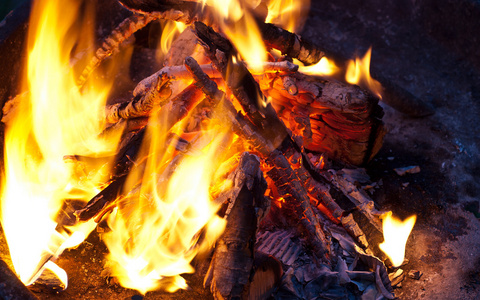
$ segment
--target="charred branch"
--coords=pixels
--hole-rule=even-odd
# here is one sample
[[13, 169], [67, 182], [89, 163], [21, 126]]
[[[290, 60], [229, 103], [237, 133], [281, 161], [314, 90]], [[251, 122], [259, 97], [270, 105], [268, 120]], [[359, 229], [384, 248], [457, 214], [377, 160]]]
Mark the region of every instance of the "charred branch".
[[158, 77], [155, 85], [144, 94], [135, 96], [132, 101], [115, 104], [107, 107], [105, 111], [105, 120], [109, 123], [116, 123], [121, 119], [125, 119], [149, 116], [153, 110], [158, 108], [166, 104], [172, 95], [173, 92], [169, 76], [163, 75]]
[[263, 215], [257, 215], [257, 211], [264, 211], [268, 205], [264, 196], [266, 188], [266, 182], [260, 169], [260, 160], [255, 156], [244, 152], [237, 168], [228, 178], [233, 182], [233, 187], [225, 193], [220, 194], [217, 200], [227, 205], [226, 216], [227, 224], [224, 232], [218, 241], [204, 285], [209, 287], [215, 299], [248, 299], [251, 280], [253, 276], [254, 248], [258, 220]]
[[272, 24], [258, 21], [257, 24], [267, 47], [273, 48], [279, 50], [284, 54], [297, 59], [308, 65], [317, 63], [325, 54], [318, 46], [296, 34]]

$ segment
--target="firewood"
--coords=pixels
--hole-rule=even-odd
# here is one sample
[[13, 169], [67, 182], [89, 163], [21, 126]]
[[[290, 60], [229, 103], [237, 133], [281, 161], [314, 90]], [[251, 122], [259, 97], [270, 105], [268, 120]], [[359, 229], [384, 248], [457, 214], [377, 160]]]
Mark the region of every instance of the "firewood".
[[95, 53], [83, 70], [77, 81], [77, 86], [82, 87], [96, 68], [107, 58], [119, 51], [119, 48], [121, 44], [139, 30], [143, 28], [156, 18], [155, 16], [146, 14], [134, 14], [121, 22], [104, 41], [99, 49]]
[[18, 278], [15, 274], [9, 267], [6, 262], [0, 259], [0, 299], [23, 300], [39, 300]]
[[294, 33], [288, 31], [273, 24], [261, 22], [257, 22], [261, 33], [267, 47], [273, 48], [279, 50], [284, 54], [292, 58], [296, 58], [304, 63], [308, 65], [317, 63], [321, 58], [325, 56], [325, 52], [311, 42]]
[[132, 101], [114, 104], [105, 108], [105, 120], [109, 123], [115, 123], [122, 119], [134, 118], [139, 117], [144, 117], [150, 115], [154, 109], [157, 109], [166, 104], [172, 96], [174, 91], [171, 80], [166, 73], [158, 77], [154, 87], [153, 85], [145, 94], [135, 96]]
[[327, 153], [330, 158], [349, 164], [362, 165], [368, 162], [379, 151], [385, 131], [381, 118], [384, 112], [378, 104], [378, 100], [369, 93], [356, 86], [350, 85], [331, 79], [324, 79], [295, 73], [287, 76], [289, 87], [295, 82], [296, 95], [290, 93], [285, 85], [285, 76], [279, 75], [271, 79], [263, 78], [261, 83], [262, 91], [272, 99], [272, 103], [281, 119], [285, 122], [294, 133], [303, 137], [303, 144], [306, 149], [314, 152]]
[[257, 213], [257, 208], [266, 206], [264, 194], [266, 187], [266, 182], [260, 170], [260, 162], [258, 158], [245, 152], [241, 158], [237, 169], [228, 177], [233, 183], [233, 187], [219, 196], [216, 200], [227, 204], [226, 216], [227, 224], [224, 232], [217, 242], [208, 273], [205, 279], [204, 285], [209, 287], [215, 299], [249, 299], [249, 287], [253, 274], [254, 249], [258, 218]]

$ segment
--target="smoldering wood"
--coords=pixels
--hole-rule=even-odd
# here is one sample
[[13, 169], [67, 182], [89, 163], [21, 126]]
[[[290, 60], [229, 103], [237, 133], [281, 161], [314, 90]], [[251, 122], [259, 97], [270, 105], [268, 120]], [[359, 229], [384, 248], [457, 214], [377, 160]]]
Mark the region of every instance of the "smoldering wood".
[[[222, 74], [227, 85], [246, 112], [247, 117], [251, 119], [254, 126], [250, 128], [263, 128], [275, 129], [275, 133], [267, 130], [260, 130], [259, 135], [263, 136], [263, 140], [268, 140], [270, 145], [281, 145], [286, 150], [298, 149], [294, 142], [288, 133], [286, 127], [278, 117], [274, 109], [268, 105], [263, 109], [259, 107], [257, 99], [264, 96], [256, 82], [243, 64], [235, 64], [230, 60], [235, 51], [229, 42], [204, 24], [196, 22], [195, 28], [199, 38], [206, 47], [206, 52], [216, 67]], [[298, 220], [302, 230], [312, 237], [309, 241], [313, 247], [315, 252], [320, 258], [325, 259], [329, 251], [329, 244], [313, 211], [306, 191], [284, 155], [287, 151], [272, 150], [262, 147], [266, 162], [271, 168], [269, 175], [275, 182], [276, 187], [281, 197], [285, 197], [286, 202], [295, 213], [292, 216], [294, 220]], [[227, 69], [235, 74], [227, 76]]]
[[233, 182], [233, 187], [227, 191], [220, 194], [216, 200], [227, 205], [225, 217], [227, 221], [226, 227], [224, 232], [217, 242], [209, 270], [206, 275], [204, 285], [210, 289], [215, 299], [247, 299], [249, 295], [250, 283], [253, 275], [254, 249], [258, 220], [261, 216], [257, 215], [257, 208], [265, 208], [268, 204], [264, 195], [267, 185], [260, 168], [260, 160], [254, 155], [244, 153], [240, 159], [237, 169], [227, 178]]
[[[279, 194], [282, 196], [286, 195], [286, 203], [292, 203], [295, 212], [292, 217], [295, 221], [300, 216], [305, 216], [304, 219], [299, 220], [302, 227], [300, 231], [307, 232], [314, 238], [309, 240], [321, 257], [328, 251], [328, 243], [314, 214], [310, 206], [309, 196], [302, 183], [308, 182], [309, 176], [300, 181], [288, 162], [283, 155], [283, 153], [292, 152], [292, 146], [286, 146], [287, 149], [281, 152], [276, 151], [272, 151], [264, 146], [259, 146], [260, 151], [269, 157], [274, 153], [272, 157], [277, 157], [270, 159], [266, 159], [267, 164], [270, 162], [272, 169], [268, 174], [275, 182], [276, 188], [283, 187]], [[329, 188], [322, 188], [321, 192], [317, 190], [314, 197], [325, 203], [342, 223], [350, 234], [364, 247], [368, 249], [368, 243], [363, 232], [350, 215], [344, 214], [344, 210], [340, 208], [329, 194], [329, 190], [334, 188], [330, 186]], [[196, 76], [197, 82], [202, 82], [204, 91], [213, 98], [223, 98], [216, 85], [213, 81], [208, 82], [208, 76], [205, 74]], [[240, 126], [241, 136], [246, 137], [249, 142], [253, 140], [262, 144], [266, 139], [256, 137], [254, 138], [243, 130], [246, 127]], [[198, 65], [194, 67], [192, 59], [188, 59], [193, 68], [197, 70], [198, 74], [202, 72]], [[251, 129], [256, 128], [252, 123], [247, 127]], [[309, 188], [308, 191], [315, 191], [315, 189]], [[294, 188], [288, 183], [294, 183]], [[313, 179], [309, 182], [315, 182]], [[303, 174], [307, 174], [306, 170]]]
[[357, 86], [350, 85], [331, 79], [327, 79], [295, 73], [288, 76], [290, 85], [294, 82], [298, 93], [293, 96], [285, 87], [284, 75], [270, 78], [262, 78], [260, 85], [263, 91], [270, 99], [280, 118], [289, 124], [291, 130], [302, 137], [304, 147], [310, 151], [327, 153], [330, 158], [349, 164], [362, 165], [368, 162], [379, 151], [386, 131], [382, 122], [383, 110], [378, 104], [378, 100], [370, 94]]
[[0, 298], [7, 300], [39, 300], [20, 280], [16, 275], [9, 267], [6, 262], [0, 259]]

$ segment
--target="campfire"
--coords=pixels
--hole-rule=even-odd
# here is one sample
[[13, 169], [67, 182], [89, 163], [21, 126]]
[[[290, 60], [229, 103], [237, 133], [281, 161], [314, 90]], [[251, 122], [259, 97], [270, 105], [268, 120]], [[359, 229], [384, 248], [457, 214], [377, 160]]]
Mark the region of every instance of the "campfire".
[[[172, 292], [188, 288], [189, 282], [181, 275], [196, 272], [195, 266], [205, 265], [204, 286], [217, 299], [316, 298], [372, 297], [394, 299], [393, 287], [401, 281], [406, 240], [415, 222], [415, 217], [400, 221], [376, 207], [361, 185], [369, 180], [362, 167], [380, 150], [385, 133], [379, 101], [402, 96], [403, 91], [381, 78], [377, 81], [369, 74], [371, 50], [341, 67], [318, 46], [298, 35], [306, 6], [292, 1], [227, 1], [121, 1], [127, 18], [96, 49], [89, 4], [76, 1], [35, 1], [32, 9], [28, 37], [28, 53], [21, 93], [4, 104], [2, 121], [5, 125], [5, 174], [2, 187], [1, 222], [16, 275], [27, 286], [48, 284], [45, 278], [55, 272], [57, 289], [67, 289], [68, 274], [55, 263], [66, 249], [78, 246], [101, 223], [102, 239], [109, 252], [104, 265], [107, 277], [114, 278], [122, 286], [144, 294], [157, 290]], [[135, 34], [147, 29], [153, 30], [160, 22], [164, 27], [154, 60], [164, 66], [141, 78], [149, 70], [148, 66], [132, 76], [135, 88], [123, 91], [119, 83], [132, 84], [126, 80]]]

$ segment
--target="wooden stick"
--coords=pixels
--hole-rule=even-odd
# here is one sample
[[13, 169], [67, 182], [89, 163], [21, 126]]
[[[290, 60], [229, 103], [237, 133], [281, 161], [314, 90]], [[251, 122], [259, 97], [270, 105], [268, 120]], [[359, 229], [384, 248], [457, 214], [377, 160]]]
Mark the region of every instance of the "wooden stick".
[[165, 74], [163, 74], [157, 78], [155, 86], [149, 89], [145, 94], [134, 97], [132, 101], [114, 104], [105, 108], [105, 120], [109, 123], [115, 123], [122, 119], [141, 117], [149, 116], [153, 110], [157, 110], [168, 102], [173, 93], [171, 83], [171, 79]]
[[143, 28], [156, 18], [156, 16], [147, 14], [134, 14], [120, 23], [104, 41], [101, 46], [96, 52], [82, 72], [77, 81], [77, 85], [80, 89], [85, 84], [89, 77], [93, 72], [104, 60], [112, 55], [119, 50], [120, 45], [126, 40], [131, 37], [134, 33]]
[[260, 168], [260, 160], [255, 156], [244, 152], [241, 157], [237, 169], [227, 177], [234, 183], [234, 187], [219, 195], [217, 201], [227, 204], [226, 216], [227, 224], [224, 232], [217, 242], [212, 260], [204, 282], [205, 287], [209, 286], [215, 299], [248, 299], [250, 282], [253, 276], [254, 248], [255, 244], [258, 218], [257, 210], [260, 206], [264, 211], [266, 204], [264, 195], [267, 185]]

